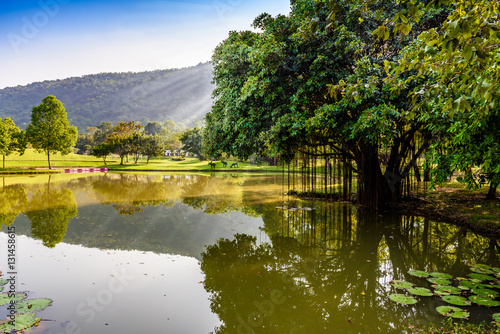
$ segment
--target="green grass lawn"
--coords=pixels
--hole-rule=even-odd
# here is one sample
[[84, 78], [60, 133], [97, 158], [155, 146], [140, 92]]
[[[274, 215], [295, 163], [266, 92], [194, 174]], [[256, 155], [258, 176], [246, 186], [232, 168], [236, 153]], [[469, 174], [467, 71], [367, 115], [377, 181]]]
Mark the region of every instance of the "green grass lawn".
[[[120, 165], [120, 158], [111, 156], [107, 160], [106, 166], [102, 160], [92, 156], [72, 154], [65, 155], [55, 154], [51, 155], [51, 162], [52, 168], [108, 168], [111, 170], [136, 171], [209, 171], [216, 172], [221, 170], [231, 172], [275, 171], [281, 171], [281, 167], [274, 167], [265, 165], [259, 166], [245, 162], [228, 160], [225, 169], [220, 161], [213, 161], [217, 164], [215, 169], [211, 169], [207, 161], [201, 161], [196, 158], [187, 158], [181, 161], [176, 161], [169, 157], [164, 157], [151, 159], [147, 165], [146, 159], [139, 159], [138, 164], [134, 163], [132, 157], [129, 157], [129, 162], [124, 162], [124, 165]], [[47, 156], [43, 153], [39, 153], [29, 148], [22, 156], [15, 154], [6, 157], [6, 169], [0, 168], [0, 174], [5, 173], [36, 173], [45, 172], [48, 167]], [[231, 164], [236, 162], [238, 163], [238, 167], [234, 168], [230, 168]]]

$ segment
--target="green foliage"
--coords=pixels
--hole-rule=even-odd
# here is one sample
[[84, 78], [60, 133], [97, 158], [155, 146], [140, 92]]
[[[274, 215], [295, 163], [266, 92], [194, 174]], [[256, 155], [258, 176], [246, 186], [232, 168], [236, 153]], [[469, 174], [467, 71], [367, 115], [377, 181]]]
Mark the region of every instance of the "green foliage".
[[41, 321], [41, 317], [36, 317], [34, 313], [26, 313], [20, 314], [15, 316], [15, 321], [7, 321], [4, 323], [0, 324], [0, 333], [9, 333], [15, 331], [23, 331], [36, 325]]
[[459, 319], [466, 319], [470, 316], [469, 312], [466, 311], [457, 307], [449, 306], [439, 306], [435, 309], [442, 315], [448, 317]]
[[43, 151], [47, 154], [49, 169], [51, 168], [50, 157], [50, 153], [59, 152], [64, 155], [71, 152], [71, 148], [75, 145], [77, 137], [77, 129], [69, 123], [63, 104], [53, 96], [51, 95], [44, 98], [41, 104], [32, 108], [31, 118], [31, 122], [26, 129], [26, 134], [32, 146], [39, 151]]
[[3, 157], [3, 168], [5, 168], [5, 156], [7, 156], [14, 152], [16, 152], [22, 155], [27, 147], [26, 137], [24, 131], [20, 130], [11, 119], [7, 117], [3, 119], [0, 116], [0, 153]]
[[147, 135], [143, 137], [143, 141], [141, 151], [141, 153], [147, 157], [147, 164], [151, 158], [161, 156], [165, 153], [166, 145], [164, 137], [159, 134], [154, 135]]
[[182, 150], [193, 153], [199, 156], [200, 160], [204, 160], [204, 157], [202, 153], [202, 146], [203, 136], [201, 128], [196, 127], [185, 132], [180, 136], [180, 141], [183, 143]]
[[104, 159], [103, 160], [104, 164], [106, 164], [106, 160], [107, 156], [111, 154], [112, 150], [112, 148], [111, 144], [107, 142], [103, 142], [98, 145], [93, 147], [92, 151], [92, 155], [96, 157]]
[[391, 300], [401, 304], [408, 305], [416, 304], [418, 302], [415, 298], [411, 296], [407, 296], [402, 294], [393, 294], [389, 295], [389, 297]]
[[391, 285], [396, 288], [402, 289], [406, 289], [414, 287], [413, 286], [413, 284], [409, 282], [401, 280], [393, 280], [395, 281], [391, 281]]

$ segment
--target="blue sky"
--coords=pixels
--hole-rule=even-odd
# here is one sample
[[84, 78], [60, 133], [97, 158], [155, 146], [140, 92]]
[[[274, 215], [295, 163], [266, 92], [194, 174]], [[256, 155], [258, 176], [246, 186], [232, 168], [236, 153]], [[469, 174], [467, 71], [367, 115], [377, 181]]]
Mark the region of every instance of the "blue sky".
[[36, 82], [104, 72], [132, 72], [192, 66], [209, 60], [216, 45], [226, 38], [230, 30], [247, 30], [256, 16], [265, 11], [273, 15], [289, 13], [289, 0], [191, 0], [187, 1], [73, 0], [14, 0], [0, 4], [0, 88]]

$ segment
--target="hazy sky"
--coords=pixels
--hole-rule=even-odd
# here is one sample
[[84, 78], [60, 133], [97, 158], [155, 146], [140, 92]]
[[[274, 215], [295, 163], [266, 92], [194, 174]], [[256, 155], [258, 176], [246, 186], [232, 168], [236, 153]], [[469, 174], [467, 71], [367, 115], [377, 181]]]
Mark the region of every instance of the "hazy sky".
[[273, 15], [289, 13], [289, 0], [199, 0], [177, 1], [85, 0], [11, 0], [0, 5], [0, 88], [36, 82], [104, 72], [116, 72], [139, 71], [185, 67], [208, 61], [215, 46], [227, 37], [230, 30], [247, 30], [256, 16], [265, 11]]

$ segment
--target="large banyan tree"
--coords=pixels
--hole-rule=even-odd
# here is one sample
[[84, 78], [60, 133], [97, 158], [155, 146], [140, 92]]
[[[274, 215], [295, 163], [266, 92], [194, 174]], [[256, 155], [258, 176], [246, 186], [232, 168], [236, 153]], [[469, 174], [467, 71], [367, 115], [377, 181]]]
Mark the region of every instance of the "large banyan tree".
[[[252, 23], [257, 32], [248, 31], [234, 32], [214, 50], [213, 58], [215, 90], [213, 94], [215, 101], [211, 112], [207, 114], [204, 133], [205, 149], [210, 155], [218, 156], [224, 153], [247, 159], [251, 154], [280, 155], [282, 160], [289, 162], [300, 152], [319, 157], [340, 159], [349, 164], [358, 176], [358, 202], [371, 209], [377, 209], [401, 198], [401, 183], [415, 166], [416, 159], [424, 152], [435, 133], [412, 113], [412, 101], [407, 96], [412, 84], [396, 93], [385, 84], [384, 64], [397, 60], [403, 47], [409, 44], [419, 31], [440, 24], [446, 16], [444, 10], [434, 10], [420, 20], [411, 31], [389, 31], [381, 37], [372, 32], [401, 10], [394, 1], [377, 1], [361, 4], [354, 1], [336, 1], [332, 4], [316, 1], [299, 0], [292, 1], [290, 14], [273, 17], [263, 13]], [[396, 25], [389, 25], [389, 30], [398, 29]]]

